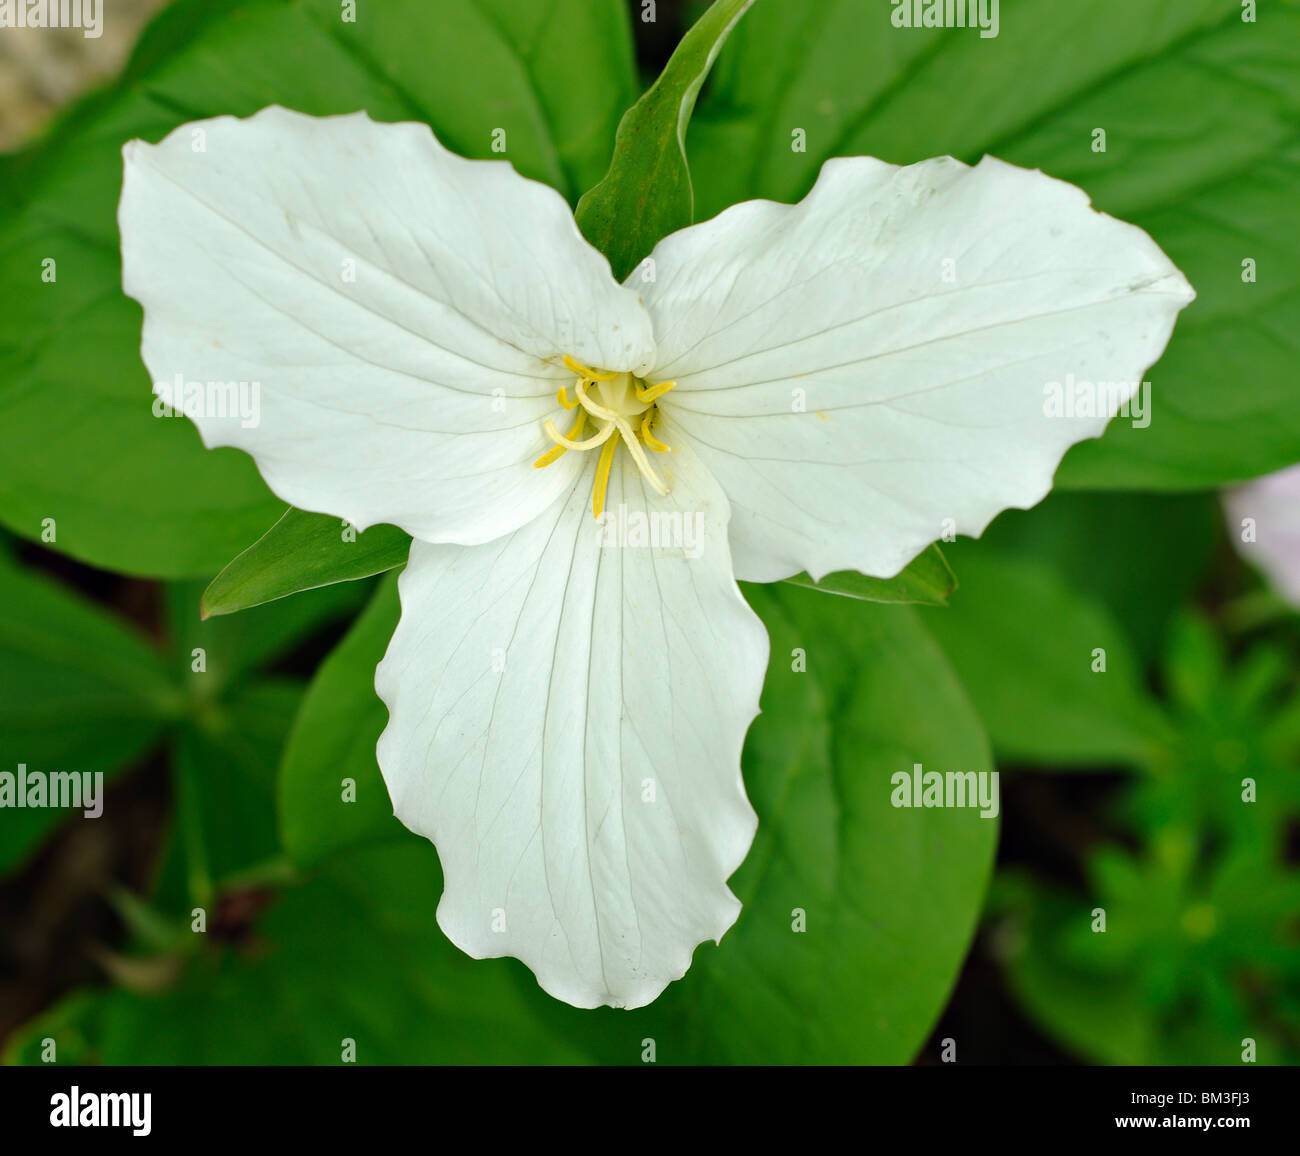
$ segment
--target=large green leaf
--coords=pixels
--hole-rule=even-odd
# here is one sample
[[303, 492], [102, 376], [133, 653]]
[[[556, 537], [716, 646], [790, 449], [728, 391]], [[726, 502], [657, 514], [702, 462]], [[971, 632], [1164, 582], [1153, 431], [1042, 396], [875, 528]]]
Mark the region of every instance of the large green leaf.
[[[539, 1011], [560, 1033], [606, 1061], [636, 1062], [646, 1036], [658, 1040], [658, 1062], [908, 1062], [937, 1017], [969, 943], [991, 863], [998, 824], [971, 811], [897, 810], [890, 805], [891, 776], [918, 763], [942, 770], [990, 770], [993, 763], [978, 722], [939, 649], [909, 610], [822, 597], [814, 592], [782, 586], [746, 589], [771, 632], [773, 655], [760, 714], [746, 743], [745, 780], [761, 820], [754, 847], [731, 883], [746, 907], [720, 947], [701, 946], [688, 976], [643, 1011], [578, 1013], [537, 994]], [[320, 673], [296, 725], [281, 774], [282, 827], [287, 848], [302, 863], [400, 832], [374, 761], [374, 745], [386, 717], [373, 692], [373, 670], [397, 618], [396, 597], [383, 593]], [[358, 802], [341, 803], [338, 779], [356, 778]], [[511, 963], [524, 989], [538, 990], [526, 969]], [[806, 912], [807, 931], [792, 931], [795, 907]], [[805, 651], [806, 673], [791, 669], [794, 649]]]
[[[1300, 409], [1294, 399], [1300, 266], [1295, 190], [1300, 181], [1300, 9], [1293, 3], [1260, 6], [1258, 23], [1247, 23], [1236, 0], [1184, 0], [1139, 4], [1118, 0], [1063, 6], [1055, 0], [1026, 0], [1004, 7], [997, 37], [983, 38], [976, 29], [894, 29], [884, 3], [867, 12], [857, 0], [791, 0], [754, 7], [724, 50], [692, 126], [691, 157], [701, 216], [755, 195], [793, 201], [810, 187], [822, 162], [835, 155], [870, 154], [900, 164], [948, 153], [972, 163], [986, 152], [1076, 183], [1089, 192], [1098, 208], [1147, 228], [1201, 295], [1180, 320], [1167, 354], [1152, 370], [1152, 419], [1148, 429], [1118, 419], [1102, 440], [1073, 449], [1059, 473], [1060, 482], [1072, 486], [1177, 489], [1205, 487], [1279, 468], [1300, 454]], [[1257, 261], [1258, 282], [1242, 282], [1242, 261]], [[1106, 131], [1106, 152], [1093, 152], [1093, 131]]]
[[[998, 824], [969, 809], [894, 809], [891, 776], [920, 762], [935, 770], [987, 770], [992, 760], [978, 723], [941, 653], [910, 610], [828, 599], [808, 590], [750, 588], [771, 633], [775, 657], [745, 758], [746, 781], [761, 819], [756, 842], [732, 884], [746, 907], [719, 947], [702, 945], [688, 974], [647, 1009], [578, 1011], [545, 996], [522, 964], [512, 960], [471, 962], [445, 941], [433, 918], [441, 883], [434, 849], [414, 836], [372, 849], [352, 844], [324, 863], [321, 881], [287, 891], [257, 933], [256, 954], [195, 962], [180, 988], [152, 999], [116, 991], [62, 1021], [55, 1015], [26, 1032], [28, 1041], [51, 1033], [72, 1060], [93, 1054], [109, 1062], [336, 1062], [341, 1038], [356, 1038], [361, 1062], [541, 1061], [585, 1057], [613, 1062], [639, 1063], [648, 1037], [655, 1040], [657, 1062], [908, 1062], [938, 1017], [970, 940], [991, 865]], [[349, 764], [337, 752], [352, 715], [310, 751], [332, 770]], [[391, 628], [392, 603], [373, 606], [376, 638]], [[370, 675], [373, 650], [351, 664]], [[325, 715], [307, 707], [296, 730]]]
[[953, 547], [962, 575], [962, 587], [947, 608], [924, 619], [944, 648], [988, 728], [999, 758], [1066, 766], [1120, 762], [1142, 767], [1170, 740], [1169, 726], [1144, 687], [1140, 666], [1125, 635], [1102, 602], [1073, 586], [1048, 564], [1034, 558], [1004, 556], [985, 543], [966, 543]]
[[[159, 655], [125, 625], [45, 576], [21, 568], [0, 555], [0, 734], [0, 770], [14, 775], [20, 762], [31, 772], [113, 772], [143, 751], [155, 740], [164, 724], [181, 710], [181, 693], [169, 683]], [[70, 815], [65, 809], [0, 809], [0, 870], [6, 869], [28, 852], [54, 824]]]
[[615, 278], [622, 282], [663, 236], [694, 223], [694, 196], [685, 145], [687, 127], [700, 90], [721, 47], [754, 0], [716, 0], [682, 39], [657, 81], [623, 117], [619, 124], [610, 169], [600, 183], [583, 195], [576, 209], [577, 222], [587, 240], [609, 258]]
[[[388, 720], [387, 710], [374, 691], [374, 672], [387, 647], [398, 620], [399, 610], [396, 579], [386, 579], [350, 632], [318, 670], [294, 724], [279, 771], [278, 792], [281, 834], [285, 851], [298, 865], [311, 865], [336, 850], [369, 841], [400, 837], [404, 829], [397, 820], [376, 761], [376, 743]], [[353, 797], [345, 799], [344, 779], [353, 779]]]
[[[245, 455], [230, 449], [206, 452], [188, 420], [152, 417], [149, 380], [139, 358], [141, 310], [122, 295], [115, 214], [121, 178], [120, 146], [135, 137], [156, 141], [181, 122], [223, 114], [248, 115], [273, 102], [321, 115], [366, 109], [376, 120], [426, 120], [449, 147], [468, 156], [508, 158], [524, 174], [551, 183], [571, 198], [598, 178], [608, 161], [617, 118], [633, 97], [634, 79], [626, 14], [619, 0], [557, 0], [545, 5], [520, 5], [507, 0], [400, 0], [358, 5], [356, 22], [343, 21], [338, 0], [247, 0], [232, 5], [184, 4], [146, 42], [120, 85], [74, 110], [46, 145], [0, 168], [0, 279], [8, 306], [0, 319], [0, 520], [16, 533], [33, 539], [54, 518], [57, 549], [104, 568], [162, 576], [210, 575], [262, 532], [281, 511]], [[41, 280], [45, 259], [56, 261], [57, 282]], [[504, 153], [492, 152], [495, 131], [504, 131]]]
[[[914, 1058], [946, 1002], [973, 934], [992, 864], [999, 823], [970, 809], [899, 809], [891, 805], [892, 776], [921, 763], [928, 770], [989, 772], [994, 766], [983, 731], [950, 667], [913, 610], [831, 600], [807, 591], [775, 586], [745, 589], [772, 636], [772, 658], [759, 716], [746, 747], [746, 780], [761, 821], [754, 847], [731, 883], [746, 907], [720, 949], [702, 948], [679, 997], [690, 1013], [691, 1058], [734, 1063], [908, 1063]], [[795, 908], [806, 912], [806, 932], [791, 930]], [[795, 651], [803, 651], [807, 671], [798, 673]]]

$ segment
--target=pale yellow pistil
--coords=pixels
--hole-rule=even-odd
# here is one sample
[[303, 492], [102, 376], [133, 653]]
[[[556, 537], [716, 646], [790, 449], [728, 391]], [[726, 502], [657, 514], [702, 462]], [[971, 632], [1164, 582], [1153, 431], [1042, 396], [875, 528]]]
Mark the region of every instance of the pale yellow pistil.
[[[657, 453], [671, 452], [670, 447], [653, 436], [653, 423], [658, 412], [655, 402], [676, 385], [670, 381], [647, 386], [627, 372], [607, 373], [587, 368], [566, 355], [562, 361], [577, 379], [574, 390], [576, 400], [570, 400], [566, 387], [558, 389], [557, 401], [565, 410], [578, 410], [574, 423], [567, 433], [561, 434], [551, 418], [544, 421], [543, 430], [556, 445], [534, 463], [536, 469], [548, 466], [569, 450], [582, 451], [600, 448], [593, 493], [593, 513], [598, 519], [602, 513], [615, 450], [621, 438], [643, 477], [658, 494], [667, 495], [668, 488], [655, 471], [645, 452], [645, 446]], [[589, 417], [597, 424], [596, 433], [586, 438], [581, 438]]]

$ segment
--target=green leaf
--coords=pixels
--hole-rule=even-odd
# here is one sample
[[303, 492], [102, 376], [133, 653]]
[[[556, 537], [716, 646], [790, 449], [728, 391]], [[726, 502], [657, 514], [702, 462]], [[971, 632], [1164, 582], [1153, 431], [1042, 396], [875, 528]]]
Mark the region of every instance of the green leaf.
[[620, 120], [609, 170], [600, 182], [581, 197], [576, 210], [577, 223], [586, 239], [609, 259], [616, 280], [622, 282], [663, 236], [694, 223], [694, 196], [685, 145], [687, 128], [700, 90], [721, 47], [754, 0], [716, 0], [680, 42], [657, 81]]
[[1008, 510], [999, 516], [980, 539], [999, 552], [1031, 555], [1053, 565], [1060, 574], [1085, 577], [1088, 592], [1104, 602], [1116, 620], [1121, 620], [1145, 663], [1153, 663], [1163, 651], [1164, 635], [1173, 616], [1190, 599], [1206, 575], [1222, 533], [1222, 511], [1216, 494], [1171, 494], [1055, 492], [1032, 510]]
[[1067, 582], [1051, 566], [1030, 557], [1005, 557], [984, 543], [959, 543], [955, 549], [963, 586], [948, 608], [924, 619], [954, 665], [988, 730], [1000, 759], [1072, 766], [1120, 763], [1143, 767], [1171, 738], [1167, 722], [1143, 685], [1141, 669], [1121, 628], [1098, 600]]
[[225, 566], [204, 591], [201, 604], [203, 618], [225, 615], [307, 590], [375, 575], [405, 564], [409, 550], [411, 537], [394, 526], [378, 525], [344, 539], [345, 523], [335, 518], [290, 508], [265, 534]]
[[[396, 818], [376, 760], [376, 743], [387, 721], [387, 710], [374, 691], [374, 672], [387, 647], [398, 620], [399, 608], [396, 579], [386, 579], [349, 633], [317, 671], [290, 734], [279, 772], [278, 794], [280, 827], [284, 849], [293, 861], [302, 866], [312, 865], [336, 850], [359, 843], [401, 836], [405, 830]], [[343, 779], [354, 780], [355, 802], [343, 800]]]
[[[232, 449], [206, 451], [188, 419], [152, 417], [150, 381], [139, 357], [141, 310], [122, 294], [116, 212], [121, 180], [121, 146], [132, 137], [156, 141], [182, 122], [222, 114], [245, 116], [275, 102], [318, 116], [366, 109], [377, 121], [426, 120], [446, 145], [464, 155], [509, 160], [525, 175], [551, 183], [572, 199], [606, 168], [618, 116], [635, 95], [628, 17], [620, 0], [558, 0], [541, 6], [501, 0], [394, 0], [359, 7], [356, 22], [343, 21], [337, 0], [246, 0], [226, 6], [190, 2], [164, 15], [117, 86], [75, 107], [44, 146], [0, 167], [0, 280], [7, 306], [0, 318], [0, 521], [20, 536], [35, 539], [53, 518], [59, 550], [101, 568], [166, 577], [211, 575], [268, 526], [284, 506], [270, 495], [248, 456]], [[57, 281], [42, 280], [46, 258], [56, 262]]]
[[206, 870], [213, 882], [274, 857], [280, 852], [274, 805], [277, 770], [290, 726], [303, 697], [303, 686], [296, 681], [277, 680], [254, 683], [202, 715], [197, 725], [185, 728], [177, 737], [174, 756], [176, 772], [192, 796]]
[[[180, 709], [181, 695], [169, 682], [157, 653], [123, 623], [49, 579], [0, 557], [0, 686], [0, 770], [13, 775], [21, 762], [31, 772], [113, 772], [144, 752]], [[58, 822], [71, 813], [57, 808], [4, 808], [0, 813], [0, 870], [7, 869], [23, 857]]]
[[[1093, 488], [1202, 489], [1276, 469], [1294, 461], [1300, 440], [1300, 408], [1294, 404], [1293, 371], [1300, 349], [1293, 319], [1300, 304], [1300, 232], [1295, 227], [1295, 191], [1300, 177], [1300, 7], [1263, 5], [1256, 23], [1243, 22], [1241, 5], [1217, 0], [1156, 4], [1101, 0], [1064, 9], [1056, 0], [1020, 0], [991, 39], [972, 29], [894, 29], [884, 3], [867, 15], [854, 0], [789, 0], [755, 8], [730, 40], [693, 122], [691, 160], [702, 217], [752, 196], [794, 201], [810, 188], [822, 163], [833, 155], [868, 154], [900, 165], [947, 153], [972, 163], [985, 153], [1073, 182], [1088, 191], [1099, 209], [1145, 228], [1183, 271], [1200, 296], [1181, 316], [1166, 355], [1149, 372], [1153, 405], [1148, 429], [1117, 419], [1103, 438], [1072, 449], [1058, 475], [1059, 484]], [[1241, 280], [1246, 257], [1259, 266], [1256, 283]], [[1106, 129], [1106, 152], [1093, 151], [1093, 131]]]
[[567, 1041], [543, 1030], [505, 961], [474, 961], [447, 941], [433, 917], [441, 884], [436, 851], [425, 841], [414, 840], [397, 846], [357, 850], [332, 864], [320, 878], [284, 893], [257, 927], [252, 949], [210, 948], [192, 960], [175, 988], [146, 995], [118, 988], [90, 997], [75, 997], [29, 1025], [8, 1047], [9, 1060], [38, 1063], [43, 1036], [55, 1038], [60, 1063], [149, 1064], [339, 1064], [343, 1040], [353, 1039], [357, 1064], [522, 1064], [583, 1062], [584, 1055]]
[[[913, 610], [832, 601], [795, 588], [748, 586], [745, 594], [762, 614], [772, 640], [772, 659], [759, 715], [746, 746], [746, 781], [761, 821], [755, 843], [731, 885], [746, 907], [719, 949], [702, 949], [687, 981], [698, 1050], [691, 1059], [735, 1063], [908, 1063], [914, 1059], [948, 998], [975, 930], [996, 847], [998, 823], [971, 809], [908, 809], [891, 806], [892, 776], [919, 764], [942, 771], [992, 771], [993, 761], [982, 729], [949, 665]], [[791, 930], [796, 907], [806, 912], [806, 932]], [[805, 653], [806, 673], [792, 669], [795, 650]]]
[[879, 579], [866, 576], [854, 571], [832, 573], [815, 583], [806, 572], [786, 580], [793, 585], [867, 601], [900, 604], [947, 605], [949, 596], [957, 589], [957, 580], [938, 546], [932, 544], [899, 574], [890, 579]]
[[[1202, 611], [1182, 613], [1171, 627], [1160, 679], [1178, 737], [1134, 790], [1125, 814], [1149, 830], [1176, 825], [1199, 831], [1207, 842], [1218, 844], [1230, 841], [1265, 853], [1272, 848], [1283, 858], [1300, 808], [1300, 681], [1296, 676], [1298, 648], [1267, 637], [1243, 650], [1241, 642], [1231, 649]], [[1242, 805], [1247, 783], [1257, 795], [1248, 805]]]
[[[1300, 185], [1300, 135], [1267, 159], [1253, 164], [1222, 184], [1175, 199], [1171, 207], [1134, 217], [1160, 241], [1200, 294], [1180, 320], [1164, 358], [1146, 375], [1152, 383], [1151, 424], [1144, 430], [1121, 418], [1112, 423], [1103, 439], [1081, 443], [1070, 451], [1058, 471], [1056, 485], [1077, 488], [1199, 490], [1285, 468], [1300, 458], [1300, 407], [1295, 400], [1294, 367], [1300, 359], [1300, 341], [1294, 319], [1300, 314], [1300, 231], [1296, 228], [1295, 191]], [[1258, 283], [1242, 283], [1242, 260], [1247, 257], [1259, 263]], [[1295, 76], [1300, 79], [1300, 44], [1296, 44]], [[1300, 120], [1299, 99], [1292, 115]]]
[[[1093, 854], [1088, 865], [1089, 889], [1082, 897], [1017, 879], [1003, 941], [1009, 945], [1007, 974], [1013, 993], [1033, 1018], [1061, 1043], [1090, 1062], [1143, 1065], [1240, 1063], [1243, 1038], [1257, 1040], [1258, 1062], [1295, 1064], [1300, 1053], [1294, 1037], [1295, 1009], [1287, 994], [1300, 978], [1296, 954], [1289, 944], [1287, 926], [1300, 902], [1300, 876], [1249, 847], [1207, 862], [1184, 831], [1167, 827], [1140, 859], [1109, 845]], [[1105, 934], [1092, 929], [1098, 907], [1106, 912]], [[1187, 851], [1184, 863], [1169, 854], [1181, 844]]]
[[[339, 584], [306, 591], [299, 597], [283, 603], [256, 606], [238, 615], [202, 619], [200, 604], [201, 582], [171, 583], [167, 589], [167, 611], [178, 675], [198, 703], [220, 698], [228, 688], [238, 689], [241, 679], [249, 673], [286, 655], [338, 621], [358, 612], [369, 593], [365, 583]], [[202, 670], [196, 669], [195, 650], [202, 649]]]

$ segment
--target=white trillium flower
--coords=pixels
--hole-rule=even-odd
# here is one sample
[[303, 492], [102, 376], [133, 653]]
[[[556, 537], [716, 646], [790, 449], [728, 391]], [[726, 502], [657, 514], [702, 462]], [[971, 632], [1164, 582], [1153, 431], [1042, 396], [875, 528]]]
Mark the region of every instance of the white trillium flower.
[[[157, 145], [128, 143], [120, 213], [125, 290], [145, 307], [142, 355], [155, 380], [260, 382], [261, 423], [246, 427], [237, 414], [195, 414], [204, 444], [247, 450], [276, 495], [365, 527], [393, 522], [415, 538], [400, 584], [401, 619], [375, 679], [390, 716], [377, 756], [398, 817], [437, 845], [446, 881], [436, 917], [447, 936], [472, 957], [518, 956], [552, 995], [579, 1006], [644, 1006], [687, 970], [699, 942], [720, 939], [740, 913], [727, 881], [746, 855], [757, 824], [740, 773], [741, 745], [757, 709], [769, 651], [765, 631], [736, 585], [846, 569], [889, 578], [949, 527], [977, 536], [1000, 510], [1038, 503], [1069, 445], [1101, 434], [1110, 416], [1046, 414], [1045, 384], [1066, 378], [1140, 383], [1193, 291], [1145, 232], [1094, 211], [1079, 188], [987, 158], [973, 168], [947, 157], [900, 168], [868, 157], [831, 160], [800, 204], [749, 201], [663, 239], [652, 253], [654, 278], [617, 284], [556, 191], [521, 177], [504, 161], [470, 161], [446, 152], [424, 124], [377, 124], [364, 114], [315, 119], [273, 106], [248, 119], [206, 120], [203, 152], [186, 125]], [[698, 517], [703, 543], [613, 548], [593, 515], [617, 512], [622, 525]]]
[[1230, 536], [1239, 555], [1259, 568], [1278, 595], [1292, 607], [1300, 610], [1300, 463], [1227, 489], [1223, 495]]

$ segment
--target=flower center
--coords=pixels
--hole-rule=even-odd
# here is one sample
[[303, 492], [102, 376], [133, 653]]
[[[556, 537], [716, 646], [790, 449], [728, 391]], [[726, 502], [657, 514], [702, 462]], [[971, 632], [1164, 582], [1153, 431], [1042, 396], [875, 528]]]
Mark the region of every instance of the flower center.
[[[627, 372], [607, 373], [587, 368], [565, 354], [563, 363], [578, 378], [574, 388], [576, 400], [570, 400], [568, 390], [562, 386], [557, 393], [557, 401], [565, 410], [578, 410], [573, 426], [562, 435], [551, 418], [544, 421], [543, 430], [556, 445], [533, 464], [538, 469], [551, 464], [568, 450], [585, 451], [600, 449], [593, 495], [593, 515], [599, 518], [604, 508], [606, 490], [615, 450], [621, 438], [645, 480], [662, 496], [670, 491], [651, 466], [645, 448], [658, 453], [670, 452], [670, 447], [654, 437], [653, 426], [659, 413], [655, 401], [675, 386], [673, 381], [647, 385]], [[597, 427], [595, 433], [585, 439], [581, 438], [589, 417]]]

